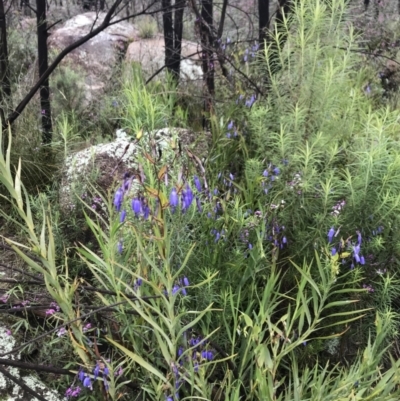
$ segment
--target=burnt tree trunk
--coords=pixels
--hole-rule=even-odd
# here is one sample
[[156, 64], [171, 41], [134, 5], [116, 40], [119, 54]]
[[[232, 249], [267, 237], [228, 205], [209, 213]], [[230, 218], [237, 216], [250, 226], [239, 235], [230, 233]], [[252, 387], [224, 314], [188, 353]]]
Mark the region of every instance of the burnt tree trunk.
[[[48, 52], [47, 39], [48, 35], [47, 31], [46, 8], [46, 0], [37, 0], [37, 26], [38, 48], [39, 78], [45, 73], [48, 68]], [[42, 128], [42, 141], [45, 145], [51, 143], [52, 139], [52, 127], [51, 116], [50, 97], [49, 78], [46, 78], [43, 82], [40, 88], [40, 96]]]
[[172, 4], [171, 0], [162, 0], [163, 16], [162, 14], [163, 24], [163, 28], [165, 47], [165, 64], [167, 71], [171, 72], [171, 63], [173, 58], [174, 42], [173, 16], [172, 9]]
[[1, 105], [0, 110], [0, 116], [2, 121], [5, 122], [5, 114], [4, 109], [7, 103], [11, 97], [11, 90], [9, 72], [8, 48], [7, 44], [7, 40], [6, 19], [3, 0], [0, 0], [0, 101]]
[[[3, 0], [0, 0], [0, 68], [0, 113], [1, 123], [4, 127], [7, 112], [4, 110], [8, 108], [9, 103], [11, 99], [11, 90], [9, 72], [8, 49], [7, 42], [6, 19]], [[4, 155], [8, 146], [8, 136], [7, 134], [3, 136], [3, 142], [2, 140], [3, 147], [1, 150]]]
[[183, 22], [184, 8], [185, 10], [186, 0], [175, 0], [174, 25], [174, 39], [172, 59], [171, 68], [171, 72], [173, 73], [177, 80], [179, 80], [180, 72], [180, 67], [182, 44]]
[[259, 41], [260, 47], [264, 48], [264, 42], [267, 38], [269, 25], [269, 18], [270, 20], [269, 11], [270, 0], [258, 0], [259, 23]]
[[168, 71], [173, 77], [177, 84], [179, 80], [181, 55], [183, 23], [183, 17], [186, 0], [176, 0], [173, 6], [171, 0], [162, 0], [163, 14], [163, 24], [165, 47], [165, 65]]
[[214, 46], [213, 39], [213, 0], [202, 0], [201, 5], [201, 10], [200, 14], [201, 18], [200, 23], [200, 34], [202, 50], [202, 68], [207, 91], [205, 102], [205, 112], [209, 113], [213, 110], [212, 103], [215, 92], [214, 71], [214, 65], [213, 50]]

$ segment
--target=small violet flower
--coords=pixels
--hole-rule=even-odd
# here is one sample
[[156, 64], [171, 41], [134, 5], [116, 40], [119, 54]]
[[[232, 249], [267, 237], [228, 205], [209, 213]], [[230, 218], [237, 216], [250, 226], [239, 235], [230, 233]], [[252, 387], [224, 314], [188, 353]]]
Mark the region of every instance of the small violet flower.
[[335, 233], [334, 227], [331, 227], [328, 233], [328, 243], [332, 243], [331, 242]]
[[169, 199], [170, 206], [174, 209], [173, 210], [178, 206], [179, 202], [179, 200], [176, 189], [174, 188], [172, 188]]

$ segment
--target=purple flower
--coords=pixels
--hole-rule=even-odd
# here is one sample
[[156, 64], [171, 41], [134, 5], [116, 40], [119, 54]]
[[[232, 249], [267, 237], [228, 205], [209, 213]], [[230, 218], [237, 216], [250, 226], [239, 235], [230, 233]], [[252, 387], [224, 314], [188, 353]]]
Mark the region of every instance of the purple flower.
[[277, 167], [276, 166], [273, 170], [273, 171], [275, 175], [279, 175], [280, 173], [280, 169]]
[[201, 192], [202, 190], [201, 182], [198, 176], [194, 176], [194, 183], [196, 188], [198, 192]]
[[268, 170], [264, 170], [263, 175], [264, 177], [268, 177], [269, 173]]
[[107, 366], [106, 365], [103, 371], [103, 375], [108, 376], [109, 374], [109, 370]]
[[122, 254], [123, 250], [123, 245], [122, 241], [119, 241], [117, 245], [117, 247], [118, 253]]
[[59, 337], [63, 336], [66, 332], [66, 331], [65, 327], [63, 327], [59, 329], [57, 333], [58, 338]]
[[282, 239], [282, 243], [285, 244], [287, 243], [287, 239], [285, 235]]
[[234, 126], [233, 121], [231, 120], [228, 125], [227, 128], [228, 130], [232, 130], [232, 129]]
[[335, 256], [337, 252], [337, 249], [334, 247], [333, 246], [331, 253], [332, 256]]
[[335, 233], [334, 227], [331, 227], [328, 233], [328, 243], [332, 243], [331, 242]]
[[116, 193], [114, 197], [114, 202], [113, 202], [115, 207], [118, 212], [120, 211], [123, 199], [123, 192], [122, 188], [119, 188], [116, 192]]
[[146, 206], [143, 206], [143, 216], [145, 220], [147, 220], [150, 214], [150, 209], [148, 205], [144, 205]]
[[361, 265], [365, 265], [365, 260], [364, 256], [361, 256], [360, 259], [360, 263]]
[[212, 352], [213, 351], [207, 351], [207, 354], [206, 359], [210, 360], [209, 361], [213, 360], [214, 356]]
[[188, 278], [185, 276], [183, 279], [183, 283], [185, 286], [189, 286], [190, 284]]
[[357, 231], [358, 239], [358, 244], [360, 247], [362, 240], [361, 232], [359, 231]]
[[138, 217], [142, 209], [141, 203], [139, 199], [138, 198], [134, 198], [132, 201], [132, 209], [136, 216], [137, 217]]
[[123, 210], [120, 215], [120, 223], [123, 223], [125, 221], [126, 215], [126, 210]]
[[47, 316], [50, 316], [54, 314], [55, 312], [56, 314], [56, 310], [54, 309], [47, 309], [45, 313]]
[[88, 388], [92, 389], [92, 384], [91, 380], [89, 376], [86, 376], [83, 382], [83, 386]]
[[97, 363], [93, 371], [94, 376], [95, 380], [98, 376], [100, 371], [100, 367]]
[[66, 391], [65, 395], [67, 398], [72, 397], [76, 397], [80, 394], [81, 390], [81, 388], [77, 386], [78, 387], [72, 388], [74, 387], [69, 387]]
[[91, 323], [87, 323], [83, 328], [83, 332], [87, 332], [90, 328], [91, 329], [92, 326]]
[[179, 291], [180, 287], [178, 285], [174, 285], [174, 287], [172, 289], [172, 295], [174, 295]]
[[81, 382], [83, 382], [85, 377], [85, 373], [84, 373], [83, 369], [80, 369], [78, 373], [78, 377]]
[[108, 381], [104, 378], [103, 377], [103, 382], [105, 390], [108, 391], [109, 389], [109, 385]]
[[173, 210], [178, 206], [179, 202], [179, 200], [176, 189], [174, 188], [172, 188], [169, 199], [170, 206], [174, 209]]
[[[184, 192], [184, 197], [185, 209], [189, 208], [193, 201], [193, 193], [189, 185], [190, 184], [186, 184], [186, 189]], [[183, 209], [183, 206], [182, 207]]]

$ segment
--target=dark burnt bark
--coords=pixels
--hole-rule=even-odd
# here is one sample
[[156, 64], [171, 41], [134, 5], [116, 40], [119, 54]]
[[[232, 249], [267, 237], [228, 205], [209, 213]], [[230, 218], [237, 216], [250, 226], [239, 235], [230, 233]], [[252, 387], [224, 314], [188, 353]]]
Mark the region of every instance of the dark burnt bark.
[[5, 119], [5, 112], [4, 110], [11, 97], [11, 90], [9, 72], [8, 50], [7, 41], [6, 19], [3, 0], [0, 0], [0, 104], [1, 102], [0, 111], [0, 116], [2, 121], [6, 120]]
[[267, 38], [269, 25], [269, 18], [270, 20], [269, 11], [270, 1], [268, 0], [258, 0], [259, 23], [259, 41], [261, 48], [262, 46], [263, 48], [264, 42]]
[[163, 24], [165, 47], [165, 65], [168, 71], [178, 83], [180, 72], [181, 49], [183, 26], [183, 17], [186, 0], [176, 0], [173, 6], [171, 0], [162, 0], [163, 14]]
[[202, 52], [202, 68], [207, 91], [205, 102], [205, 111], [209, 113], [212, 111], [212, 100], [215, 93], [214, 70], [213, 47], [214, 49], [213, 36], [213, 0], [202, 0], [201, 5], [201, 10], [200, 14], [201, 18], [200, 23], [200, 33]]
[[[37, 0], [37, 26], [38, 48], [39, 78], [43, 77], [48, 68], [48, 52], [47, 39], [48, 35], [47, 31], [46, 8], [46, 0]], [[45, 144], [51, 143], [52, 139], [52, 128], [51, 115], [50, 98], [49, 77], [46, 77], [42, 83], [40, 90], [41, 119], [42, 125], [42, 142]]]

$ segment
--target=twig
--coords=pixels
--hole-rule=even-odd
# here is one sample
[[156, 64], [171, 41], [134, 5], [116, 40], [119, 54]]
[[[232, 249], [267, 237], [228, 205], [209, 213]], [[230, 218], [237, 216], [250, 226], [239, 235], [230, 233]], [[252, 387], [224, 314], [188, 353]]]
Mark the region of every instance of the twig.
[[0, 373], [4, 375], [4, 376], [8, 378], [19, 386], [24, 390], [41, 401], [48, 401], [43, 397], [39, 394], [33, 390], [22, 381], [22, 379], [19, 379], [14, 376], [7, 371], [7, 370], [0, 366]]

